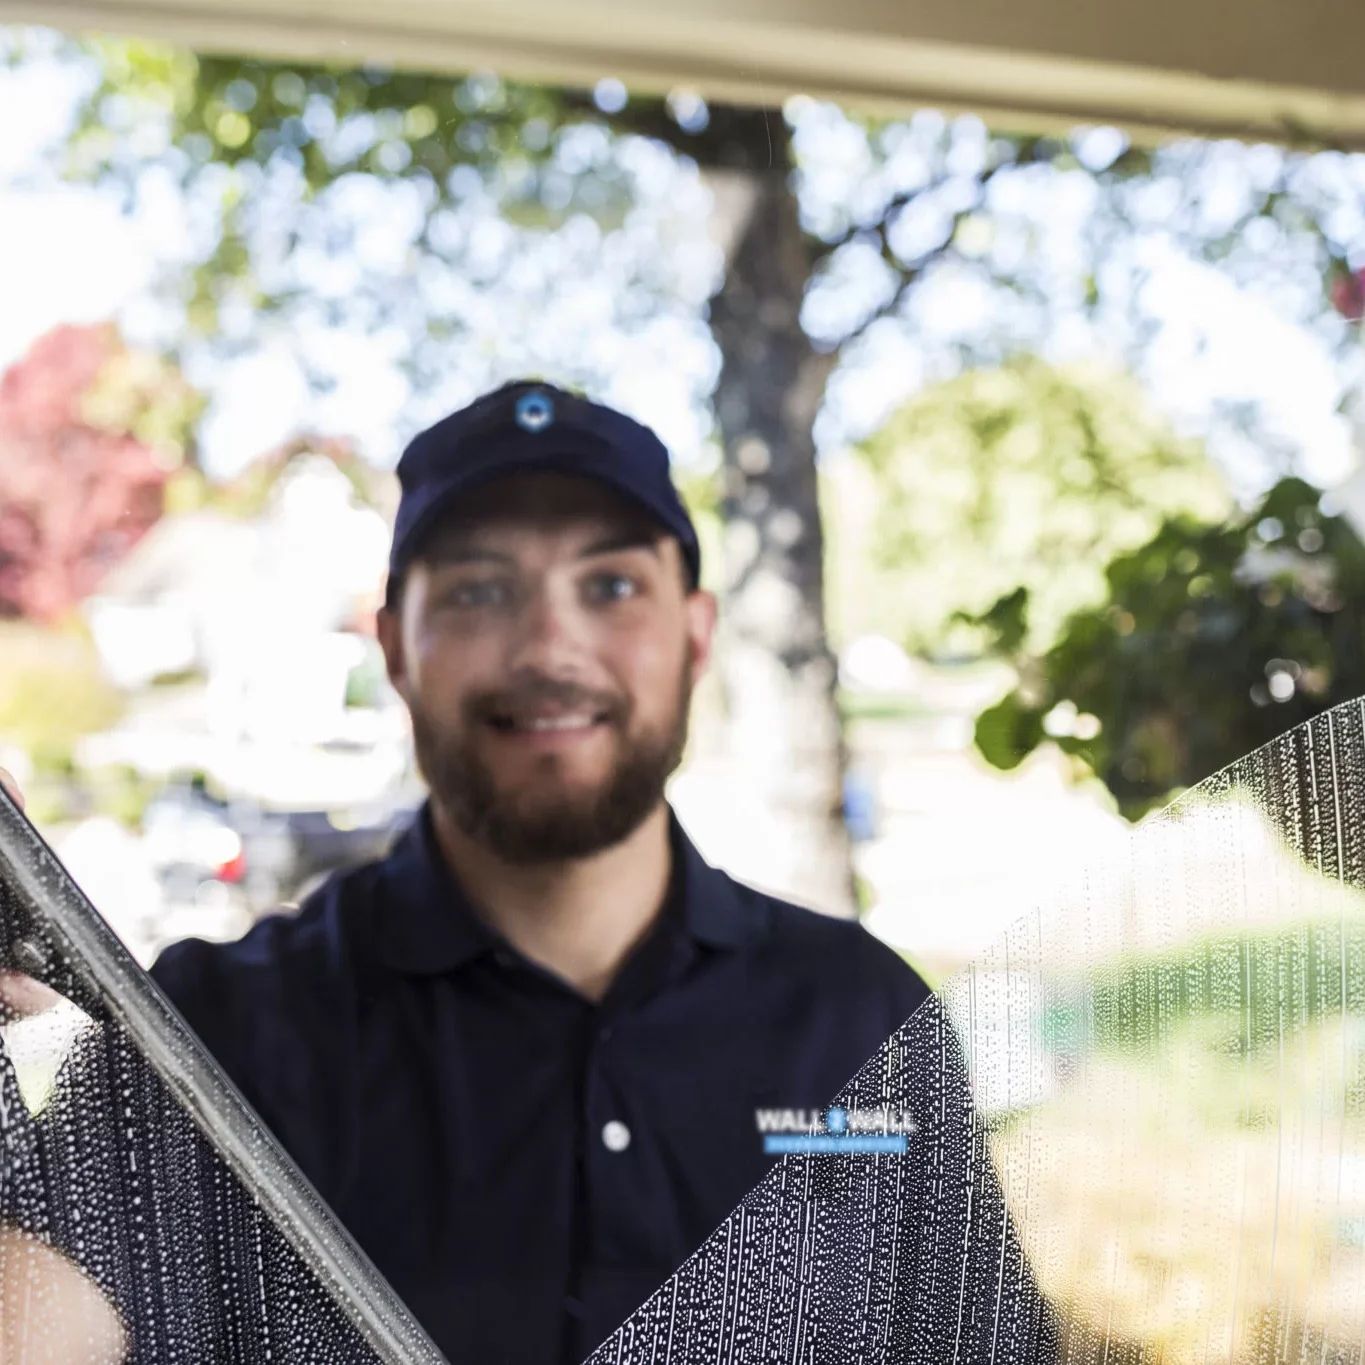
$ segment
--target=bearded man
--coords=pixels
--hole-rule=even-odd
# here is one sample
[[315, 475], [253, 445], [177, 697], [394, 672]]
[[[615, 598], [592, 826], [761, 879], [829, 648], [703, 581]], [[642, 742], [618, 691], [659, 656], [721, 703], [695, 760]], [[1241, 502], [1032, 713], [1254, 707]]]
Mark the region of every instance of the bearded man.
[[152, 974], [450, 1360], [511, 1365], [572, 1365], [604, 1339], [700, 1245], [772, 1166], [757, 1114], [817, 1112], [927, 997], [926, 985], [898, 956], [855, 923], [796, 907], [738, 883], [700, 857], [665, 799], [665, 783], [684, 753], [690, 697], [711, 653], [717, 603], [699, 584], [699, 546], [658, 437], [629, 417], [549, 386], [519, 382], [496, 391], [417, 436], [404, 453], [387, 600], [377, 622], [389, 676], [406, 705], [429, 800], [386, 859], [334, 875], [295, 912], [264, 918], [238, 943], [181, 942], [164, 951]]

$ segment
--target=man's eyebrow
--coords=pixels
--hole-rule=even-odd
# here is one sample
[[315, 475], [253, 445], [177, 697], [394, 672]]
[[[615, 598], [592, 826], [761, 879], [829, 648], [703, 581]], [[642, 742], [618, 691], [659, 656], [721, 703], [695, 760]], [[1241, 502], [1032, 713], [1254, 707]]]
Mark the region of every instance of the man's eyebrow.
[[[477, 543], [451, 537], [437, 542], [418, 556], [434, 567], [456, 566], [464, 564], [491, 563], [516, 566], [516, 556]], [[583, 559], [634, 549], [645, 549], [657, 556], [661, 556], [660, 543], [663, 538], [661, 534], [649, 529], [642, 528], [637, 530], [615, 532], [597, 539], [579, 551], [577, 557]]]
[[659, 533], [642, 529], [633, 531], [616, 533], [595, 541], [580, 551], [579, 558], [587, 558], [632, 549], [646, 549], [657, 556], [661, 556], [660, 543], [662, 537]]
[[419, 557], [436, 567], [486, 562], [505, 564], [515, 564], [514, 556], [474, 544], [447, 542], [432, 546], [430, 550]]

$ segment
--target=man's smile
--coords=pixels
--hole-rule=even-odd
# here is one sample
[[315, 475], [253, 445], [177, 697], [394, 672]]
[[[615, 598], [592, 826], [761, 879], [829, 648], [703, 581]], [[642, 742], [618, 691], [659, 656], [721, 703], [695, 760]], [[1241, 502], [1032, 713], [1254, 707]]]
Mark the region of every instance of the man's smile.
[[503, 737], [541, 745], [571, 742], [592, 734], [608, 723], [609, 717], [605, 712], [587, 709], [572, 711], [507, 712], [493, 715], [489, 721], [490, 726]]

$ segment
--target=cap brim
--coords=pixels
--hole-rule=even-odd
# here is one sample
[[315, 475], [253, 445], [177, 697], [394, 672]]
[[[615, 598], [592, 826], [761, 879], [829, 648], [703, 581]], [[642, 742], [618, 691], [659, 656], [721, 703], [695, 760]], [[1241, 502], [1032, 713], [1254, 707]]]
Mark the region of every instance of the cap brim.
[[400, 577], [420, 552], [423, 541], [463, 497], [492, 483], [538, 473], [556, 473], [581, 478], [607, 486], [656, 522], [664, 534], [678, 540], [684, 551], [694, 586], [698, 577], [698, 553], [695, 543], [689, 546], [677, 527], [671, 525], [666, 512], [644, 497], [610, 468], [598, 465], [590, 458], [576, 452], [571, 455], [551, 455], [519, 461], [512, 467], [500, 464], [470, 471], [434, 494], [430, 502], [405, 533], [402, 544], [394, 546], [389, 572], [391, 580]]

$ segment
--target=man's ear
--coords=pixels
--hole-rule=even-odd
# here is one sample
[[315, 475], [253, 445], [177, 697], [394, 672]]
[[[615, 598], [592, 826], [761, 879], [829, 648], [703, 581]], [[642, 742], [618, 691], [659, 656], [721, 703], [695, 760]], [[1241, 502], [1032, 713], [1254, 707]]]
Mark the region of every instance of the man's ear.
[[401, 600], [396, 608], [385, 605], [380, 607], [376, 614], [376, 635], [385, 659], [387, 675], [391, 683], [401, 696], [406, 697], [406, 669], [402, 638]]
[[718, 610], [718, 603], [715, 593], [698, 588], [688, 595], [686, 602], [690, 658], [692, 663], [692, 676], [699, 679], [709, 665], [712, 654]]

